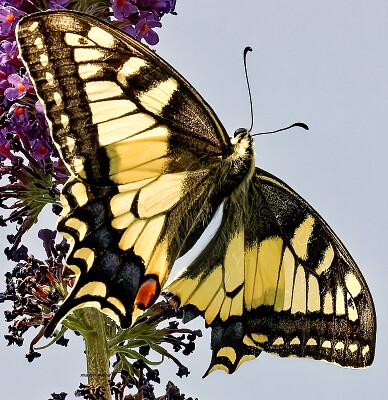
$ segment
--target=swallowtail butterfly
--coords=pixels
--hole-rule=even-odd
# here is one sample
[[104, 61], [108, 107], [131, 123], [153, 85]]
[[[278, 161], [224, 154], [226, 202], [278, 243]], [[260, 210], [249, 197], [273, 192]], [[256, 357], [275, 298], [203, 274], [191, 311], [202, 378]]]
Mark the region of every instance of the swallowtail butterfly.
[[244, 361], [257, 357], [262, 350], [282, 356], [311, 357], [350, 367], [368, 367], [374, 358], [376, 325], [373, 301], [365, 281], [351, 256], [331, 229], [312, 207], [280, 179], [254, 165], [253, 141], [248, 131], [239, 129], [231, 139], [212, 109], [186, 80], [158, 55], [123, 32], [100, 20], [80, 13], [60, 11], [39, 13], [25, 17], [19, 23], [17, 35], [21, 53], [45, 110], [55, 144], [72, 174], [62, 191], [63, 210], [57, 228], [72, 243], [66, 262], [77, 276], [74, 288], [46, 329], [46, 335], [50, 335], [60, 320], [76, 307], [93, 305], [100, 308], [124, 327], [129, 327], [135, 316], [153, 303], [160, 293], [176, 259], [186, 253], [197, 241], [219, 207], [223, 206], [222, 222], [208, 245], [178, 278], [163, 290], [178, 299], [186, 314], [186, 320], [201, 313], [212, 330], [212, 358], [208, 373], [217, 368], [233, 373]]

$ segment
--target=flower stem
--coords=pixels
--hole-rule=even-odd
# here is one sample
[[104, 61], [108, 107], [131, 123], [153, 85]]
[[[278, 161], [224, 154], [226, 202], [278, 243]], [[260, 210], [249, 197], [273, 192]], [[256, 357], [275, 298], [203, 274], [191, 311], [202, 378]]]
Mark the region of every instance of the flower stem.
[[110, 399], [109, 372], [109, 359], [110, 357], [106, 334], [106, 323], [105, 319], [108, 318], [96, 308], [83, 308], [83, 317], [90, 327], [90, 331], [84, 335], [87, 362], [88, 384], [95, 387], [100, 386], [104, 393], [106, 399]]

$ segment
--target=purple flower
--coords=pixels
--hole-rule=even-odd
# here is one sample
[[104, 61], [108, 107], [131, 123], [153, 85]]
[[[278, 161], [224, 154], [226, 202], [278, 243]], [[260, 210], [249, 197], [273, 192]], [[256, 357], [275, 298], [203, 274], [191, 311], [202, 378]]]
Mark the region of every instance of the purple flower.
[[144, 38], [148, 44], [153, 45], [157, 44], [159, 40], [158, 34], [151, 29], [153, 28], [163, 26], [159, 21], [157, 21], [152, 13], [147, 13], [149, 14], [139, 21], [136, 25], [136, 29], [137, 33], [136, 37], [139, 41]]
[[7, 0], [7, 3], [15, 7], [20, 8], [21, 5], [23, 4], [24, 0]]
[[12, 74], [8, 76], [8, 82], [14, 86], [9, 88], [5, 89], [4, 93], [7, 98], [11, 101], [23, 98], [29, 89], [32, 88], [32, 84], [28, 76], [29, 75], [25, 75], [21, 76], [17, 74]]
[[14, 65], [10, 63], [5, 63], [7, 64], [0, 64], [0, 95], [3, 95], [5, 90], [6, 89], [10, 87], [10, 83], [8, 81], [8, 76], [12, 74], [16, 73], [16, 69]]
[[13, 60], [11, 61], [17, 60], [18, 65], [19, 64], [18, 55], [19, 54], [16, 40], [12, 40], [12, 38], [3, 41], [0, 45], [0, 63], [2, 64], [6, 64], [7, 62]]
[[49, 3], [49, 9], [58, 10], [63, 9], [67, 6], [70, 1], [71, 0], [50, 0]]
[[6, 36], [8, 36], [11, 32], [15, 30], [16, 25], [18, 21], [21, 16], [25, 15], [25, 13], [21, 11], [20, 11], [13, 7], [6, 6], [0, 10], [0, 31], [1, 35]]
[[111, 0], [112, 7], [114, 14], [115, 17], [120, 21], [126, 21], [125, 17], [127, 17], [138, 12], [139, 11], [137, 6], [132, 4], [133, 3], [129, 0]]
[[176, 0], [138, 0], [137, 3], [139, 7], [140, 8], [144, 10], [156, 12], [159, 16], [160, 17], [167, 13], [174, 13], [175, 8], [176, 4]]

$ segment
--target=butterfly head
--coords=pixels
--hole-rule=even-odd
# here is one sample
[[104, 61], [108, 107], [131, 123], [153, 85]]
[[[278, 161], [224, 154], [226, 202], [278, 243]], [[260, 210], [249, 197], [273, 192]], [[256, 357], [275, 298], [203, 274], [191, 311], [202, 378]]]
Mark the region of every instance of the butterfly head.
[[234, 132], [234, 136], [235, 137], [231, 138], [231, 143], [233, 144], [234, 148], [234, 152], [240, 156], [253, 155], [253, 140], [248, 129], [244, 128], [239, 128]]

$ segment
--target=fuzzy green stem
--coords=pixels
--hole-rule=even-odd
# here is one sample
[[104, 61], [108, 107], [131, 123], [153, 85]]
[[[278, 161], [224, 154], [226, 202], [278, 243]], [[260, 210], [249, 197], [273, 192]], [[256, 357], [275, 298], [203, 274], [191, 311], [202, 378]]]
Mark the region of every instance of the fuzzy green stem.
[[83, 308], [83, 317], [90, 327], [90, 331], [84, 333], [87, 363], [88, 383], [94, 386], [100, 386], [103, 390], [106, 399], [111, 399], [109, 381], [109, 359], [110, 357], [106, 334], [106, 316], [97, 309], [95, 308]]

